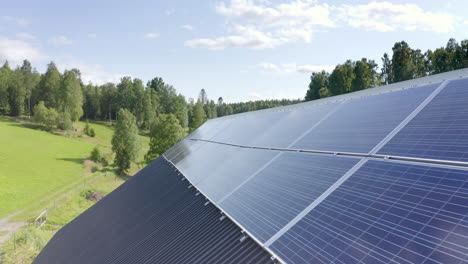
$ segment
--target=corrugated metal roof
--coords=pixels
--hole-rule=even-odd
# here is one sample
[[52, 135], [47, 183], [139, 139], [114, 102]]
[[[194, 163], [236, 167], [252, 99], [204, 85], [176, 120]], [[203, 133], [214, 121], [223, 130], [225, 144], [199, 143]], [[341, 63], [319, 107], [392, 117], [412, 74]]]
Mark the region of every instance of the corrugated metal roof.
[[221, 212], [193, 187], [189, 188], [190, 184], [179, 172], [179, 171], [163, 158], [160, 158], [141, 171], [131, 179], [63, 228], [55, 235], [33, 263], [181, 263], [273, 263], [269, 254], [249, 237], [244, 240], [242, 230], [228, 218], [223, 218]]

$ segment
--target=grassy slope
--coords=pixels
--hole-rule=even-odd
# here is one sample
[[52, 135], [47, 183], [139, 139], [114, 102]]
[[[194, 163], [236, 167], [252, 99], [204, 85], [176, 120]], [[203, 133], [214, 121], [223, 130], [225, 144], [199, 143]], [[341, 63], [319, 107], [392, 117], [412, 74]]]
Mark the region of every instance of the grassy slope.
[[43, 131], [32, 129], [3, 117], [0, 117], [0, 202], [0, 217], [4, 216], [26, 206], [30, 203], [39, 199], [83, 177], [83, 162], [93, 148], [93, 144], [74, 139], [56, 135]]

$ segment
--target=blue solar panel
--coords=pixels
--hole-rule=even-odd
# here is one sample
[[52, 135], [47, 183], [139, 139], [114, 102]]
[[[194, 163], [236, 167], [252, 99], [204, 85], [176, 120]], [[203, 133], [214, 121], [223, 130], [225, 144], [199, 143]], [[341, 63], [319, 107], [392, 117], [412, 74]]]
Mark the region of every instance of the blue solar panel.
[[184, 142], [170, 152], [167, 158], [173, 162], [182, 173], [198, 188], [212, 200], [217, 201], [221, 199], [226, 194], [232, 191], [246, 179], [271, 160], [279, 152], [246, 148], [242, 148], [218, 144], [188, 140], [184, 140]]
[[299, 153], [283, 153], [273, 162], [221, 203], [221, 207], [261, 241], [264, 242], [277, 232], [303, 210], [360, 160], [360, 159]]
[[340, 103], [329, 103], [329, 104], [299, 107], [288, 110], [276, 112], [269, 111], [252, 114], [241, 115], [233, 119], [229, 125], [220, 133], [209, 139], [215, 141], [244, 145], [250, 145], [268, 147], [287, 147], [303, 134], [326, 117], [329, 112], [333, 111]]
[[287, 232], [271, 245], [271, 249], [288, 262], [293, 263], [450, 263], [468, 263], [468, 171], [455, 169], [441, 168], [381, 161], [368, 161], [360, 169]]
[[468, 79], [451, 80], [437, 96], [388, 143], [382, 149], [379, 153], [382, 154], [425, 158], [440, 159], [459, 161], [468, 161]]
[[368, 153], [390, 133], [395, 128], [417, 107], [440, 85], [438, 84], [433, 84], [416, 88], [392, 92], [345, 101], [339, 109], [314, 129], [305, 137], [292, 147], [296, 148], [351, 152], [355, 152]]

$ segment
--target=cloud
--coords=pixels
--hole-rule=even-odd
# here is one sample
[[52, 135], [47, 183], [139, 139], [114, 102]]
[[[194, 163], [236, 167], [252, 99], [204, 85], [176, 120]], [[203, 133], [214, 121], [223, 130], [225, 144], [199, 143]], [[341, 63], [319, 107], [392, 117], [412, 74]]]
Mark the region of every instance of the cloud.
[[159, 34], [155, 33], [146, 33], [144, 37], [148, 39], [154, 39], [159, 37]]
[[97, 34], [95, 33], [89, 33], [87, 36], [90, 38], [96, 38], [97, 36]]
[[55, 46], [70, 45], [74, 42], [68, 38], [67, 37], [62, 35], [63, 36], [59, 36], [53, 37], [49, 39], [49, 43], [50, 43]]
[[182, 25], [181, 28], [185, 30], [190, 31], [194, 30], [194, 27], [191, 25], [185, 24], [187, 25]]
[[282, 74], [299, 73], [305, 73], [309, 74], [313, 72], [318, 72], [324, 70], [328, 72], [332, 72], [335, 67], [335, 65], [297, 65], [296, 63], [282, 64], [265, 63], [261, 63], [257, 65], [258, 66], [256, 67], [262, 69], [264, 73], [278, 73]]
[[9, 23], [13, 23], [19, 25], [26, 25], [30, 24], [30, 21], [26, 19], [22, 18], [7, 16], [3, 16], [2, 19], [7, 22]]
[[350, 26], [367, 30], [386, 32], [399, 30], [410, 31], [420, 30], [423, 31], [430, 31], [440, 33], [446, 33], [454, 30], [455, 21], [455, 17], [447, 13], [426, 11], [414, 4], [395, 4], [388, 2], [371, 2], [367, 4], [352, 6], [348, 5], [342, 6], [338, 8], [340, 15]]
[[16, 36], [18, 38], [26, 40], [31, 40], [36, 38], [32, 35], [27, 33], [21, 32], [23, 33], [17, 33]]
[[[387, 2], [372, 2], [361, 5], [331, 5], [313, 0], [294, 0], [290, 2], [274, 4], [266, 0], [231, 0], [227, 2], [219, 2], [215, 8], [216, 12], [227, 20], [227, 29], [238, 34], [226, 34], [214, 37], [189, 40], [185, 42], [186, 46], [194, 48], [221, 49], [232, 47], [238, 47], [256, 49], [270, 48], [290, 43], [309, 43], [313, 41], [315, 32], [323, 32], [330, 28], [341, 27], [351, 27], [373, 31], [387, 32], [392, 31], [428, 31], [442, 33], [454, 30], [455, 17], [449, 13], [427, 11], [414, 4], [394, 4]], [[237, 28], [245, 28], [252, 32], [256, 32], [255, 36], [240, 32]], [[269, 43], [265, 43], [266, 38], [259, 39], [260, 35], [268, 37]]]
[[468, 25], [468, 20], [465, 20], [463, 24]]
[[218, 50], [228, 48], [244, 48], [257, 49], [272, 48], [276, 46], [281, 44], [282, 40], [274, 37], [269, 33], [266, 33], [259, 31], [252, 27], [246, 27], [238, 25], [233, 29], [236, 35], [232, 35], [211, 39], [196, 39], [190, 40], [185, 42], [185, 46], [193, 48], [205, 48], [213, 50]]
[[16, 40], [3, 37], [0, 37], [0, 61], [8, 60], [12, 65], [17, 65], [21, 64], [23, 60], [27, 59], [31, 61], [44, 61], [48, 57], [38, 49], [29, 43], [25, 41], [20, 40]]

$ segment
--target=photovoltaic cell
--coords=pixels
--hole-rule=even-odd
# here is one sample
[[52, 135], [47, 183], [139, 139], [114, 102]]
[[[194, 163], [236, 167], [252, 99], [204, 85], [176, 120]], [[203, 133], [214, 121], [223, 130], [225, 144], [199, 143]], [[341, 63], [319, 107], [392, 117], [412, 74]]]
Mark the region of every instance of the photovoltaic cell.
[[283, 153], [278, 158], [220, 204], [221, 207], [261, 241], [265, 242], [296, 216], [333, 184], [337, 180], [359, 161], [360, 159], [299, 153]]
[[451, 263], [455, 264], [468, 263], [468, 171], [464, 170], [441, 168], [381, 161], [368, 161], [334, 192], [270, 246], [273, 251], [290, 263]]
[[437, 88], [441, 84], [433, 84], [414, 88], [392, 92], [345, 101], [341, 107], [301, 140], [293, 146], [293, 148], [335, 151], [368, 153], [390, 133], [395, 128]]
[[233, 118], [229, 125], [225, 127], [222, 132], [209, 139], [215, 141], [243, 145], [270, 147], [287, 147], [299, 137], [324, 118], [330, 112], [342, 103], [331, 103], [329, 104], [298, 108], [276, 112], [261, 112], [257, 114], [250, 114]]
[[379, 154], [415, 157], [460, 161], [468, 162], [468, 78], [453, 80], [449, 82], [437, 96], [388, 143], [383, 147]]

